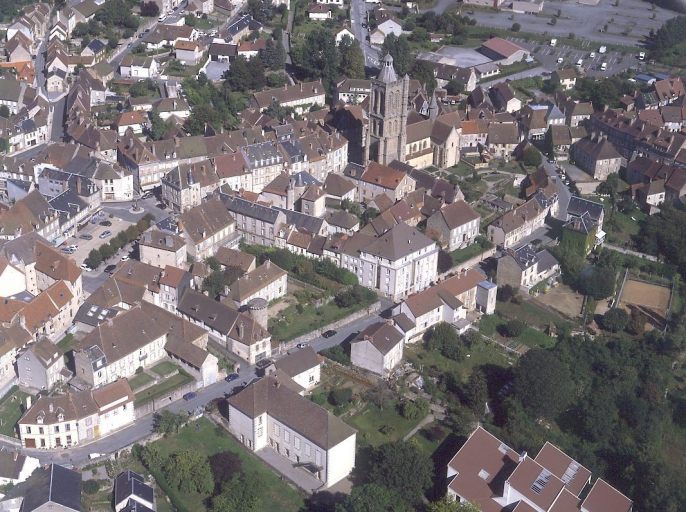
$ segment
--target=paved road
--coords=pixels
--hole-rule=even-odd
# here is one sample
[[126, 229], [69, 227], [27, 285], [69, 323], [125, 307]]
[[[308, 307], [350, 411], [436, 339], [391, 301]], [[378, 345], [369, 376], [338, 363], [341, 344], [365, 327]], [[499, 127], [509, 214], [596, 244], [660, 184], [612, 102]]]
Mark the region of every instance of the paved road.
[[368, 30], [361, 25], [367, 22], [367, 10], [373, 10], [374, 4], [367, 5], [363, 0], [352, 0], [350, 12], [351, 20], [351, 29], [361, 47], [364, 57], [366, 67], [377, 68], [380, 66], [380, 53], [376, 48], [372, 47], [367, 40]]
[[65, 107], [66, 105], [66, 96], [63, 96], [62, 98], [52, 104], [52, 119], [50, 140], [54, 142], [60, 142], [64, 140]]
[[549, 73], [551, 71], [541, 66], [536, 67], [528, 69], [521, 72], [508, 75], [501, 77], [497, 77], [491, 80], [484, 82], [479, 82], [480, 87], [489, 87], [496, 84], [507, 81], [517, 80], [530, 77], [539, 76], [545, 73]]
[[544, 161], [544, 167], [549, 177], [557, 186], [559, 201], [559, 210], [556, 218], [563, 221], [567, 221], [567, 210], [570, 199], [573, 195], [568, 186], [563, 183], [558, 176], [556, 171], [557, 165]]
[[[22, 453], [31, 455], [38, 458], [42, 464], [53, 462], [64, 464], [80, 465], [89, 462], [88, 455], [92, 453], [110, 454], [128, 446], [143, 439], [152, 433], [153, 421], [153, 414], [137, 419], [134, 424], [106, 437], [83, 446], [77, 446], [72, 448], [47, 452], [43, 450], [31, 449], [21, 449]], [[204, 408], [210, 401], [230, 394], [245, 383], [257, 377], [254, 366], [245, 367], [245, 362], [241, 367], [240, 378], [230, 383], [223, 380], [197, 391], [197, 396], [189, 401], [181, 400], [172, 403], [164, 409], [177, 413], [186, 411], [191, 412], [199, 408]], [[380, 319], [379, 314], [372, 314], [341, 328], [338, 335], [328, 339], [319, 338], [312, 342], [312, 346], [319, 351], [343, 342], [346, 337], [355, 332]], [[9, 449], [14, 449], [17, 447], [0, 439], [0, 446]], [[390, 301], [382, 299], [382, 306], [390, 305]]]

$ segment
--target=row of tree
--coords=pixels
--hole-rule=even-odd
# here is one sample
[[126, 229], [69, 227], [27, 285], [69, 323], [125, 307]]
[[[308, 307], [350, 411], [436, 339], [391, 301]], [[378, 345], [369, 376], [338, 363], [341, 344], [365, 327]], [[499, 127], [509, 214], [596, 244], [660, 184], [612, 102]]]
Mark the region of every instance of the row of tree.
[[124, 246], [140, 237], [142, 233], [148, 229], [154, 220], [154, 216], [148, 213], [135, 224], [133, 224], [113, 237], [109, 242], [102, 245], [98, 248], [92, 249], [84, 262], [89, 267], [94, 269], [114, 255]]

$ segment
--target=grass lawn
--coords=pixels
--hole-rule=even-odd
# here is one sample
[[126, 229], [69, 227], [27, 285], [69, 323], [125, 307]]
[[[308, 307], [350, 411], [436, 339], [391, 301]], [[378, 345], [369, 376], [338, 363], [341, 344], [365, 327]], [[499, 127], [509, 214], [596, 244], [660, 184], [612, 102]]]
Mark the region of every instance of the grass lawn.
[[166, 380], [135, 395], [135, 402], [134, 404], [136, 407], [158, 398], [177, 388], [182, 386], [192, 381], [194, 379], [184, 371], [180, 371], [179, 373]]
[[457, 265], [464, 262], [469, 260], [488, 250], [494, 246], [489, 241], [484, 241], [484, 246], [479, 243], [475, 243], [467, 247], [462, 249], [458, 249], [450, 253], [452, 259], [453, 265]]
[[447, 169], [447, 172], [454, 174], [461, 177], [465, 177], [472, 176], [474, 168], [470, 166], [463, 162], [459, 162], [458, 164], [454, 166]]
[[400, 440], [421, 421], [421, 419], [413, 421], [403, 418], [399, 413], [397, 409], [397, 401], [394, 400], [386, 407], [382, 410], [373, 404], [369, 404], [360, 412], [350, 417], [345, 417], [345, 422], [358, 430], [358, 443], [375, 447], [388, 442], [394, 442]]
[[[509, 338], [499, 333], [507, 322], [507, 319], [496, 312], [496, 314], [483, 316], [480, 323], [480, 331], [486, 335], [514, 347], [520, 344], [525, 345], [531, 348], [544, 347], [552, 347], [556, 343], [555, 339], [549, 336], [540, 330], [532, 327], [526, 327], [520, 336], [513, 338]], [[528, 324], [524, 319], [518, 318]]]
[[[405, 356], [410, 361], [418, 368], [424, 366], [435, 368], [442, 373], [448, 373], [457, 372], [460, 376], [463, 382], [466, 382], [475, 367], [479, 367], [485, 365], [493, 365], [505, 367], [509, 366], [512, 360], [503, 349], [495, 344], [484, 341], [480, 341], [468, 349], [467, 353], [469, 357], [465, 357], [462, 361], [456, 361], [445, 357], [437, 351], [428, 351], [419, 343], [411, 345], [406, 347]], [[482, 318], [489, 318], [488, 315]]]
[[72, 349], [77, 340], [72, 333], [67, 333], [56, 345], [65, 353]]
[[311, 306], [305, 306], [300, 314], [296, 308], [296, 305], [292, 305], [280, 312], [278, 321], [270, 321], [270, 331], [274, 340], [279, 341], [288, 341], [319, 328], [341, 319], [351, 314], [368, 306], [366, 303], [357, 304], [348, 308], [340, 308], [333, 301], [323, 306], [318, 308]]
[[606, 209], [608, 213], [606, 220], [603, 224], [603, 228], [607, 234], [607, 240], [611, 243], [623, 246], [633, 246], [632, 237], [638, 234], [640, 229], [640, 223], [646, 218], [646, 214], [638, 210], [633, 211], [629, 214], [625, 214], [618, 211], [611, 213]]
[[145, 373], [141, 373], [129, 379], [128, 378], [131, 389], [135, 390], [139, 388], [152, 382], [154, 379]]
[[168, 361], [162, 361], [151, 368], [151, 371], [156, 374], [163, 377], [172, 373], [176, 370], [179, 370], [180, 368], [174, 364]]
[[547, 327], [552, 323], [558, 325], [568, 323], [564, 318], [553, 312], [541, 308], [532, 302], [523, 299], [518, 305], [513, 302], [497, 302], [495, 311], [507, 319], [518, 319], [529, 325], [543, 329]]
[[15, 437], [15, 425], [22, 415], [26, 401], [26, 397], [32, 396], [19, 390], [18, 386], [14, 386], [0, 402], [0, 434], [6, 435], [11, 437]]
[[[176, 435], [167, 437], [155, 442], [163, 456], [182, 450], [189, 450], [207, 456], [220, 452], [229, 451], [238, 454], [242, 462], [242, 470], [248, 479], [255, 478], [261, 482], [262, 510], [266, 511], [296, 512], [304, 505], [303, 496], [286, 484], [261, 461], [251, 454], [226, 432], [213, 424], [205, 418], [201, 419], [185, 427]], [[196, 493], [180, 493], [170, 488], [169, 496], [176, 509], [183, 511], [193, 512], [206, 509], [204, 501], [207, 497]], [[159, 481], [164, 479], [158, 474], [154, 474]]]

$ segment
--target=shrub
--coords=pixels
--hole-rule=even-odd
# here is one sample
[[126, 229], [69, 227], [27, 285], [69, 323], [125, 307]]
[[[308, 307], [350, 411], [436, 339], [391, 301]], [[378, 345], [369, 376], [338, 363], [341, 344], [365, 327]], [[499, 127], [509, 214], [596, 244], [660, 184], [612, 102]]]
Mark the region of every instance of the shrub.
[[520, 336], [526, 327], [526, 326], [522, 321], [515, 319], [509, 320], [505, 326], [505, 330], [508, 337], [514, 338]]
[[335, 346], [321, 352], [321, 354], [330, 359], [343, 365], [349, 366], [351, 363], [350, 357], [343, 347], [339, 345]]
[[618, 308], [613, 308], [605, 313], [602, 319], [602, 327], [612, 332], [616, 332], [623, 331], [629, 323], [630, 318], [624, 309]]
[[501, 287], [498, 287], [497, 292], [497, 299], [502, 302], [508, 302], [517, 294], [517, 290], [510, 285], [505, 285]]
[[341, 406], [346, 404], [350, 402], [352, 398], [352, 390], [349, 388], [336, 388], [331, 391], [328, 398], [329, 402], [333, 405], [337, 406]]
[[94, 480], [87, 480], [83, 482], [83, 489], [86, 494], [90, 494], [91, 495], [95, 494], [99, 491], [100, 487], [100, 485], [98, 481]]

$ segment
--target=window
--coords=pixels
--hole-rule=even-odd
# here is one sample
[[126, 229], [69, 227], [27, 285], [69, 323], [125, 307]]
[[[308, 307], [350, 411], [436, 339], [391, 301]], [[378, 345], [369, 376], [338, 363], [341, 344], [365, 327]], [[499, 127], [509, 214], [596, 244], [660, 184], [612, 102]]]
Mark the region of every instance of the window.
[[65, 426], [65, 431], [68, 431], [66, 432], [70, 431], [70, 424], [67, 423]]
[[274, 424], [273, 427], [273, 434], [278, 437], [280, 434], [279, 430], [279, 426], [276, 424]]
[[257, 430], [257, 437], [261, 437], [263, 434], [263, 427], [259, 427]]
[[304, 447], [305, 455], [308, 456], [310, 455], [311, 451], [310, 445], [309, 443], [305, 443]]
[[31, 433], [31, 428], [32, 427], [28, 426], [26, 428], [26, 433], [29, 434]]
[[290, 432], [286, 430], [284, 430], [284, 439], [286, 443], [289, 443], [290, 441]]
[[300, 439], [298, 436], [294, 436], [294, 445], [295, 449], [299, 450], [300, 448]]
[[46, 443], [45, 439], [41, 439], [40, 442], [42, 448], [46, 447]]
[[40, 435], [44, 434], [44, 430], [43, 427], [39, 427], [39, 434], [42, 434]]

